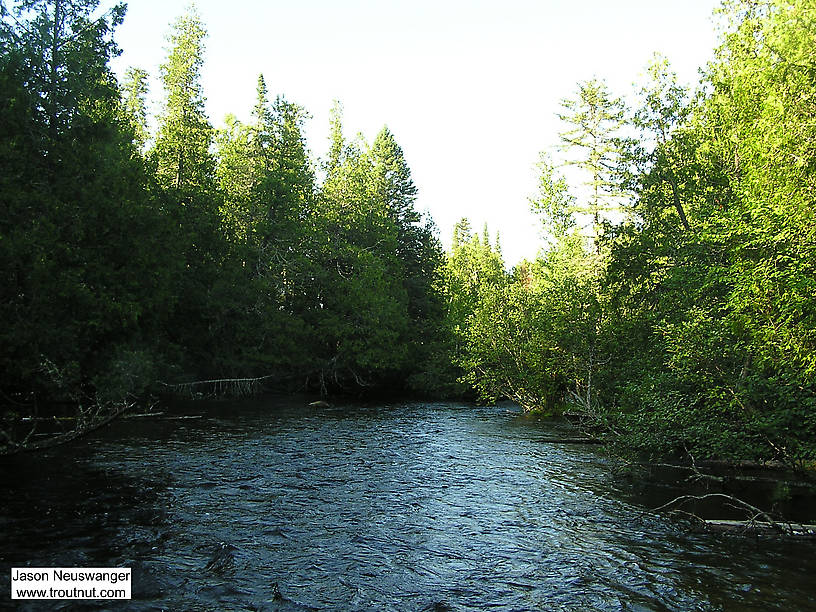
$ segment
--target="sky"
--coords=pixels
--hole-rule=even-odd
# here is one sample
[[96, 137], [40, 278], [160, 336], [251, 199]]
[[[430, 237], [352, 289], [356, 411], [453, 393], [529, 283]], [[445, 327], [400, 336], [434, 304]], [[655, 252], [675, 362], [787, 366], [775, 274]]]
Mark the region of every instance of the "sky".
[[[454, 223], [466, 216], [479, 231], [486, 222], [492, 235], [499, 230], [503, 252], [509, 266], [535, 255], [541, 245], [539, 220], [529, 211], [529, 200], [536, 192], [538, 153], [551, 150], [558, 142], [560, 102], [576, 93], [577, 83], [595, 77], [605, 79], [614, 95], [629, 96], [655, 51], [668, 57], [683, 83], [697, 83], [699, 68], [709, 60], [716, 43], [712, 14], [716, 0], [391, 0], [199, 0], [195, 4], [209, 33], [202, 77], [210, 120], [218, 128], [228, 112], [246, 120], [254, 103], [257, 75], [263, 73], [271, 95], [282, 94], [311, 113], [305, 130], [312, 155], [324, 156], [328, 148], [329, 110], [336, 98], [344, 105], [344, 131], [349, 138], [361, 132], [369, 143], [386, 124], [403, 150], [419, 192], [417, 207], [431, 214], [447, 247]], [[158, 66], [164, 60], [171, 23], [190, 6], [187, 0], [130, 0], [127, 16], [114, 37], [124, 53], [112, 65], [121, 76], [129, 65], [146, 69], [152, 76], [151, 101], [156, 110], [162, 98]], [[103, 0], [102, 9], [114, 1]]]

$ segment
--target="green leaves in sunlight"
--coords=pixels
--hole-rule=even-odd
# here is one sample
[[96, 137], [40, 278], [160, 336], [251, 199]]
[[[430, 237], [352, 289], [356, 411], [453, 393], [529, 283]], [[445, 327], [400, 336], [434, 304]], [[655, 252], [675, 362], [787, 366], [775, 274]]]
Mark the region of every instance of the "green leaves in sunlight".
[[529, 408], [564, 405], [589, 417], [622, 453], [781, 460], [795, 466], [816, 458], [816, 219], [814, 215], [814, 137], [812, 103], [816, 96], [815, 16], [811, 2], [796, 0], [736, 1], [723, 5], [723, 41], [694, 94], [680, 85], [665, 58], [655, 57], [633, 108], [624, 109], [599, 80], [579, 83], [577, 97], [564, 101], [562, 142], [567, 164], [583, 170], [583, 182], [571, 186], [551, 156], [541, 156], [539, 191], [531, 203], [541, 217], [548, 246], [534, 262], [522, 262], [497, 288], [469, 298], [465, 328], [465, 375], [484, 397], [510, 396]]

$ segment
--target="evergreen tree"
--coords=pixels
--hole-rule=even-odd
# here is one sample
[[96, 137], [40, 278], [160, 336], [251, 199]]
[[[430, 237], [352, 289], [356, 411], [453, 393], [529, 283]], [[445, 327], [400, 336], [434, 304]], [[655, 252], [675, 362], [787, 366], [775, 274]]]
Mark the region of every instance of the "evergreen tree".
[[205, 99], [200, 81], [206, 31], [197, 13], [192, 8], [177, 20], [168, 39], [171, 49], [166, 61], [159, 68], [166, 96], [154, 147], [150, 156], [155, 165], [157, 179], [164, 188], [171, 191], [181, 204], [191, 204], [191, 198], [211, 192], [213, 185], [214, 160], [210, 152], [213, 136], [213, 130], [205, 114], [204, 107]]
[[346, 144], [344, 138], [342, 124], [342, 115], [343, 109], [340, 100], [335, 100], [330, 111], [330, 122], [329, 145], [328, 157], [324, 165], [324, 170], [329, 178], [340, 166], [344, 162]]
[[568, 161], [589, 175], [584, 184], [587, 189], [586, 204], [575, 211], [589, 217], [596, 250], [600, 253], [600, 243], [603, 221], [608, 219], [608, 214], [619, 210], [617, 199], [620, 192], [616, 178], [621, 148], [617, 135], [623, 121], [623, 106], [620, 98], [612, 98], [604, 82], [594, 79], [578, 84], [578, 96], [574, 99], [566, 99], [561, 103], [565, 111], [557, 116], [570, 127], [560, 134], [563, 149], [577, 154], [577, 159]]
[[210, 150], [214, 134], [204, 111], [204, 95], [200, 80], [206, 32], [196, 12], [192, 8], [174, 23], [168, 39], [171, 45], [167, 59], [160, 68], [165, 97], [153, 146], [147, 157], [159, 187], [154, 194], [157, 205], [176, 221], [179, 234], [175, 240], [185, 270], [177, 280], [178, 305], [167, 327], [168, 338], [179, 353], [189, 376], [204, 375], [215, 378], [225, 372], [235, 348], [230, 339], [234, 323], [243, 320], [240, 313], [244, 287], [240, 258], [232, 257], [225, 241], [220, 216], [222, 197], [217, 188], [214, 157]]
[[2, 89], [4, 174], [11, 182], [0, 183], [0, 200], [5, 208], [1, 227], [3, 268], [10, 271], [2, 295], [4, 320], [10, 322], [3, 334], [4, 377], [0, 387], [31, 391], [38, 401], [59, 398], [80, 402], [118, 400], [149, 385], [156, 354], [143, 340], [145, 331], [155, 328], [172, 303], [166, 279], [172, 264], [155, 244], [167, 236], [167, 223], [146, 199], [146, 175], [134, 143], [135, 135], [120, 103], [119, 88], [107, 63], [117, 49], [109, 36], [125, 11], [119, 5], [98, 19], [91, 19], [97, 2], [26, 2], [18, 5], [10, 22], [4, 13], [3, 47], [10, 52], [0, 59], [0, 71], [5, 82]]
[[148, 91], [148, 74], [144, 69], [130, 67], [126, 72], [122, 90], [122, 96], [125, 114], [132, 126], [135, 136], [135, 143], [140, 151], [145, 148], [149, 135], [147, 116], [146, 98]]
[[413, 225], [419, 222], [420, 216], [414, 207], [417, 196], [417, 189], [411, 177], [411, 173], [402, 151], [388, 128], [384, 127], [376, 137], [371, 148], [371, 154], [374, 165], [374, 173], [373, 177], [377, 194], [387, 207], [394, 221], [403, 233], [407, 233]]
[[[49, 151], [49, 141], [52, 146], [80, 111], [83, 101], [109, 98], [111, 89], [115, 87], [115, 82], [107, 65], [109, 59], [119, 53], [111, 35], [114, 28], [121, 23], [125, 13], [125, 4], [117, 4], [101, 17], [92, 20], [92, 14], [99, 4], [99, 0], [23, 0], [13, 8], [13, 19], [18, 28], [10, 27], [7, 31], [20, 46], [26, 67], [26, 87], [38, 96], [40, 103], [36, 111], [37, 121], [47, 129], [44, 150]], [[59, 160], [52, 156], [52, 164]]]

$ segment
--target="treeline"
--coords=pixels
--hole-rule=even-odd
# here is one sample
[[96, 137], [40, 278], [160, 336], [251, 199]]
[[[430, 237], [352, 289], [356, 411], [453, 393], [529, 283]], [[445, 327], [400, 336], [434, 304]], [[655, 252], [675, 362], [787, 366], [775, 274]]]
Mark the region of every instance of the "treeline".
[[[120, 84], [108, 64], [117, 51], [112, 32], [125, 16], [123, 4], [96, 18], [97, 0], [21, 0], [12, 6], [0, 0], [0, 374], [0, 398], [7, 423], [42, 414], [62, 402], [88, 421], [87, 405], [102, 406], [174, 387], [208, 392], [195, 381], [260, 379], [268, 387], [338, 393], [372, 390], [516, 400], [528, 409], [574, 413], [627, 453], [775, 459], [798, 464], [816, 459], [816, 184], [816, 8], [811, 0], [733, 0], [723, 6], [723, 42], [694, 92], [681, 87], [666, 61], [655, 59], [647, 82], [627, 106], [599, 80], [585, 81], [563, 106], [562, 151], [541, 157], [539, 192], [532, 201], [548, 243], [536, 259], [506, 270], [497, 236], [457, 223], [450, 253], [443, 253], [432, 222], [415, 211], [416, 187], [395, 136], [384, 128], [371, 143], [344, 137], [340, 105], [333, 109], [327, 159], [312, 160], [302, 133], [307, 111], [281, 97], [271, 99], [261, 76], [249, 123], [230, 117], [216, 130], [206, 116], [200, 79], [206, 33], [194, 10], [172, 25], [169, 54], [159, 70], [165, 97], [156, 121], [147, 120], [147, 72], [132, 68]], [[2, 426], [0, 433], [14, 438], [14, 427]]]
[[[148, 73], [133, 68], [119, 84], [108, 63], [118, 52], [112, 33], [125, 15], [124, 4], [96, 17], [97, 0], [22, 0], [11, 5], [0, 1], [0, 254], [0, 362], [2, 402], [10, 415], [30, 415], [61, 402], [72, 406], [114, 402], [198, 380], [262, 378], [266, 387], [327, 393], [369, 389], [428, 392], [434, 382], [425, 369], [439, 351], [444, 304], [438, 284], [443, 254], [430, 219], [424, 219], [414, 208], [417, 191], [400, 147], [387, 127], [370, 143], [344, 137], [339, 104], [333, 111], [328, 158], [317, 163], [311, 159], [302, 133], [306, 111], [282, 97], [270, 98], [262, 76], [258, 79], [257, 98], [248, 124], [229, 116], [223, 129], [214, 129], [205, 113], [201, 80], [206, 30], [193, 9], [172, 25], [168, 56], [159, 69], [165, 95], [159, 116], [150, 123], [146, 108]], [[206, 393], [212, 389], [187, 385], [187, 389]]]
[[[562, 155], [571, 171], [548, 155], [541, 159], [540, 190], [533, 204], [541, 216], [549, 244], [534, 261], [521, 263], [511, 274], [489, 273], [482, 288], [465, 290], [468, 325], [458, 337], [467, 374], [485, 398], [508, 396], [531, 408], [577, 412], [627, 453], [774, 460], [800, 465], [816, 459], [816, 135], [816, 7], [812, 0], [734, 0], [723, 5], [723, 40], [694, 93], [681, 87], [666, 61], [657, 58], [649, 68], [649, 80], [636, 95], [639, 102], [626, 106], [598, 79], [579, 84], [576, 97], [563, 101]], [[568, 184], [578, 171], [584, 184]]]

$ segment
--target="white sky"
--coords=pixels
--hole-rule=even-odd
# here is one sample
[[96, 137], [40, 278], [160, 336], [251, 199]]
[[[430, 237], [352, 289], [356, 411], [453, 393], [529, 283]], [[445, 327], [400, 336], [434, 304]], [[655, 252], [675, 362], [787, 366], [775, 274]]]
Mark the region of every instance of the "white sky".
[[[466, 215], [477, 230], [487, 221], [492, 235], [499, 230], [507, 264], [535, 255], [540, 244], [537, 219], [529, 212], [528, 198], [535, 192], [538, 153], [556, 144], [560, 126], [556, 117], [561, 99], [574, 95], [577, 82], [597, 76], [606, 79], [614, 95], [628, 95], [655, 50], [668, 57], [683, 82], [694, 83], [716, 42], [711, 15], [718, 0], [287, 0], [199, 0], [196, 5], [209, 32], [203, 77], [209, 118], [218, 127], [228, 112], [246, 120], [254, 101], [257, 74], [263, 73], [272, 96], [280, 93], [312, 114], [306, 132], [313, 155], [324, 155], [328, 147], [328, 113], [334, 98], [344, 104], [344, 128], [348, 138], [361, 131], [369, 142], [386, 123], [403, 149], [420, 193], [418, 207], [432, 214], [447, 247], [454, 222]], [[162, 100], [157, 68], [165, 56], [170, 25], [190, 3], [176, 0], [130, 0], [127, 17], [115, 36], [124, 54], [113, 63], [120, 75], [129, 65], [147, 69], [153, 79], [151, 101]]]

